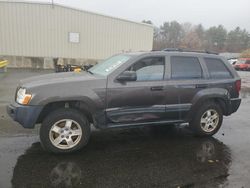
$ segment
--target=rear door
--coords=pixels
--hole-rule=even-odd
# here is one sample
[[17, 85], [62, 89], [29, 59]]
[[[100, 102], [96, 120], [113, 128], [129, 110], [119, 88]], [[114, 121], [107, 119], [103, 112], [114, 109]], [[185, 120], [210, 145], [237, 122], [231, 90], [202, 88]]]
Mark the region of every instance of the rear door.
[[192, 104], [192, 100], [196, 93], [203, 89], [208, 87], [206, 76], [204, 73], [203, 68], [204, 65], [201, 64], [199, 58], [194, 56], [174, 56], [169, 57], [170, 65], [170, 78], [168, 82], [166, 91], [168, 96], [167, 101], [166, 108], [166, 112], [169, 120], [173, 119], [178, 120], [176, 119], [183, 120], [185, 116], [190, 109]]

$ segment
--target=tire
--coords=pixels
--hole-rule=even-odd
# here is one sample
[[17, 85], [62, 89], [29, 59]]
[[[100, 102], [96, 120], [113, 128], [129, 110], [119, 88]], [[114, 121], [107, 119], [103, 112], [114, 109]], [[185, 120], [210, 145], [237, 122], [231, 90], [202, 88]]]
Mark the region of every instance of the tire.
[[[196, 113], [195, 117], [191, 120], [190, 125], [191, 128], [196, 136], [211, 136], [217, 133], [221, 126], [223, 121], [223, 115], [222, 110], [219, 105], [216, 104], [212, 102], [206, 102], [208, 103], [204, 103], [196, 112]], [[209, 115], [209, 110], [211, 115], [210, 117]]]
[[88, 142], [90, 135], [90, 125], [88, 120], [83, 114], [78, 111], [74, 109], [65, 108], [63, 109], [59, 109], [51, 113], [46, 117], [42, 123], [40, 130], [40, 138], [41, 144], [44, 149], [49, 152], [56, 153], [71, 153], [79, 150], [85, 146]]

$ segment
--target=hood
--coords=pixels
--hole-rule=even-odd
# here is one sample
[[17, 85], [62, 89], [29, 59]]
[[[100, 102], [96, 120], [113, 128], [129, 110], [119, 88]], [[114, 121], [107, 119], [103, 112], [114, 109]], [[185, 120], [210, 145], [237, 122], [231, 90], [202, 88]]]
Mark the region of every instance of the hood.
[[26, 79], [21, 80], [19, 86], [21, 86], [27, 88], [41, 86], [45, 85], [49, 85], [59, 83], [67, 83], [81, 81], [101, 80], [106, 79], [105, 77], [96, 75], [93, 75], [89, 73], [85, 72], [75, 73], [77, 72], [68, 72], [64, 73], [55, 73], [42, 75], [40, 76], [30, 77]]

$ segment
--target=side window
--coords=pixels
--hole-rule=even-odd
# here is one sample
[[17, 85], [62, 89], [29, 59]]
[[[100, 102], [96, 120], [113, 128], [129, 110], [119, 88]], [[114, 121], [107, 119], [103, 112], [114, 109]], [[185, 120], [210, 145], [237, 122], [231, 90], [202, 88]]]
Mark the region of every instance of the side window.
[[248, 60], [247, 59], [246, 64], [250, 64], [250, 60]]
[[174, 79], [195, 79], [202, 78], [203, 74], [202, 73], [202, 69], [199, 61], [198, 58], [194, 57], [173, 56], [172, 56], [171, 59], [171, 78]]
[[214, 58], [204, 58], [206, 66], [207, 66], [210, 77], [210, 78], [214, 79], [231, 78], [232, 78], [232, 75], [231, 74], [225, 65], [222, 60]]
[[164, 74], [165, 57], [150, 57], [149, 58], [145, 58], [140, 60], [132, 65], [128, 70], [133, 71], [135, 71], [137, 76], [137, 81], [163, 80]]

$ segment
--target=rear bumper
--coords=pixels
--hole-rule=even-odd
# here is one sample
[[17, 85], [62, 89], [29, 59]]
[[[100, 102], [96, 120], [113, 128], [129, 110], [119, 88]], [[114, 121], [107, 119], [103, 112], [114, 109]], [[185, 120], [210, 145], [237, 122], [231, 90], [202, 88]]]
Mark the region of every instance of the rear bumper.
[[234, 99], [230, 99], [230, 102], [228, 110], [228, 115], [229, 115], [237, 111], [241, 103], [241, 99], [239, 98], [232, 98]]
[[42, 107], [40, 106], [26, 106], [20, 105], [16, 103], [14, 103], [7, 106], [7, 112], [10, 117], [15, 121], [22, 125], [25, 128], [34, 128], [35, 125], [40, 114], [42, 110]]

